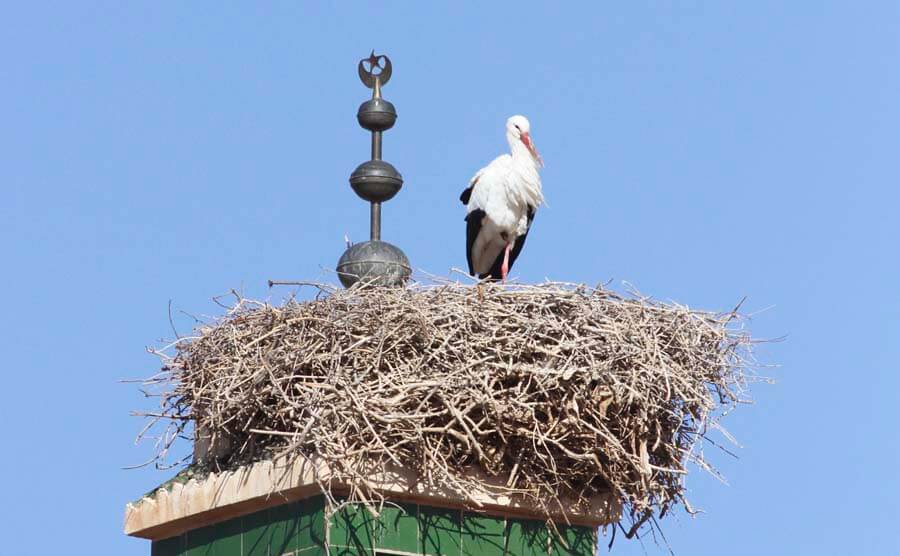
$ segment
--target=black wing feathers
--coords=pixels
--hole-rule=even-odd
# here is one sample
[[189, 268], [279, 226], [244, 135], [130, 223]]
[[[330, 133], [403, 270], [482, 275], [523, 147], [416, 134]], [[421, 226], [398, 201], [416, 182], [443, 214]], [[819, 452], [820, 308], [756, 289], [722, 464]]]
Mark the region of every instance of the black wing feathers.
[[[472, 256], [472, 250], [476, 239], [481, 228], [483, 219], [486, 214], [484, 210], [480, 209], [476, 209], [468, 213], [465, 219], [467, 223], [466, 230], [466, 255], [468, 264], [469, 274], [474, 276], [474, 268]], [[462, 193], [466, 198], [466, 203], [468, 200], [468, 195], [465, 194], [471, 192], [471, 187]]]
[[461, 194], [459, 198], [463, 205], [468, 205], [474, 185], [465, 189]]

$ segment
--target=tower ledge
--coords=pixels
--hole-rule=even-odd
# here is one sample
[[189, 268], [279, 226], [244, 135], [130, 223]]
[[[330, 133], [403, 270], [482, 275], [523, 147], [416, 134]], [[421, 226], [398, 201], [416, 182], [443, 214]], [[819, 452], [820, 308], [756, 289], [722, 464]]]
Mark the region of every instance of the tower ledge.
[[[320, 484], [329, 486], [334, 495], [349, 492], [350, 486], [334, 477], [323, 460], [294, 457], [263, 461], [220, 473], [212, 473], [202, 480], [195, 479], [161, 488], [126, 507], [124, 531], [128, 535], [155, 540], [171, 537], [196, 528], [320, 494]], [[468, 474], [478, 478], [485, 488], [479, 491], [454, 491], [445, 487], [437, 488], [417, 479], [416, 473], [409, 469], [394, 467], [369, 479], [371, 486], [392, 501], [412, 502], [529, 519], [545, 520], [547, 516], [527, 498], [498, 493], [504, 489], [503, 479], [490, 477], [474, 469]], [[617, 497], [610, 493], [593, 497], [589, 508], [577, 507], [565, 499], [560, 499], [560, 509], [549, 516], [556, 521], [594, 527], [616, 522], [620, 519], [621, 506]]]

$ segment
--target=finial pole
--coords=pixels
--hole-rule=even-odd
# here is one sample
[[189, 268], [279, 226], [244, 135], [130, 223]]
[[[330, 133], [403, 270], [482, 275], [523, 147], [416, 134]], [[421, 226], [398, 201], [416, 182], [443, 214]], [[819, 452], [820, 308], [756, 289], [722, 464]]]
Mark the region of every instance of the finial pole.
[[389, 82], [392, 72], [392, 63], [386, 55], [376, 55], [373, 50], [369, 57], [359, 61], [358, 74], [364, 85], [372, 89], [372, 98], [361, 105], [357, 114], [358, 124], [371, 132], [371, 160], [363, 163], [351, 174], [350, 185], [359, 196], [370, 203], [370, 241], [352, 245], [340, 259], [337, 270], [342, 283], [348, 288], [360, 280], [368, 284], [391, 286], [401, 286], [410, 276], [409, 261], [400, 249], [381, 240], [382, 222], [382, 204], [392, 198], [402, 188], [403, 180], [399, 172], [382, 158], [383, 132], [393, 127], [397, 117], [393, 104], [382, 98], [382, 88]]
[[370, 206], [370, 237], [372, 241], [380, 240], [381, 232], [381, 202], [372, 202]]
[[[370, 212], [370, 240], [380, 240], [381, 232], [381, 202], [376, 201], [372, 201]], [[372, 160], [382, 160], [382, 139], [383, 131], [379, 130], [372, 130], [371, 145], [371, 156]], [[373, 99], [381, 99], [381, 74], [374, 76]]]

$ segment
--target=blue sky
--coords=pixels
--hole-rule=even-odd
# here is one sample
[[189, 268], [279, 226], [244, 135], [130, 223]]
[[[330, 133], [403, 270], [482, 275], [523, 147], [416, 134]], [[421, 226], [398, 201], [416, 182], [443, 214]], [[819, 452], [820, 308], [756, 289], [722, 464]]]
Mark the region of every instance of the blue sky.
[[[68, 552], [149, 555], [149, 544], [121, 534], [123, 504], [170, 476], [157, 470], [121, 470], [150, 457], [152, 446], [132, 444], [142, 423], [128, 412], [149, 407], [135, 388], [118, 380], [151, 375], [159, 365], [144, 349], [172, 336], [166, 306], [194, 314], [219, 314], [210, 298], [236, 287], [249, 296], [280, 300], [288, 291], [268, 291], [267, 278], [330, 280], [346, 234], [358, 241], [367, 235], [367, 206], [351, 192], [346, 177], [368, 154], [368, 137], [355, 123], [355, 110], [368, 94], [356, 77], [355, 62], [374, 48], [393, 57], [395, 74], [384, 95], [397, 106], [400, 121], [385, 138], [385, 157], [405, 175], [404, 190], [384, 208], [384, 238], [403, 247], [416, 269], [442, 275], [465, 265], [463, 209], [456, 198], [473, 172], [504, 150], [503, 123], [513, 113], [527, 114], [546, 165], [543, 175], [547, 200], [513, 274], [525, 281], [630, 282], [647, 294], [700, 308], [727, 309], [745, 295], [757, 336], [789, 338], [760, 350], [778, 384], [754, 388], [755, 405], [741, 408], [724, 422], [741, 443], [738, 460], [711, 453], [730, 485], [695, 472], [688, 480], [692, 501], [706, 512], [693, 520], [682, 513], [662, 523], [676, 554], [896, 554], [900, 404], [900, 313], [897, 206], [900, 201], [900, 5], [893, 2], [691, 2], [569, 3], [343, 4], [339, 9], [285, 2], [239, 7], [205, 3], [21, 3], [6, 5], [0, 35], [0, 222], [6, 318], [0, 320], [7, 400], [0, 408], [7, 430], [0, 460], [7, 510], [4, 552], [23, 554], [60, 542]], [[613, 554], [663, 554], [659, 547], [618, 539]], [[176, 326], [188, 330], [192, 321], [176, 312]]]

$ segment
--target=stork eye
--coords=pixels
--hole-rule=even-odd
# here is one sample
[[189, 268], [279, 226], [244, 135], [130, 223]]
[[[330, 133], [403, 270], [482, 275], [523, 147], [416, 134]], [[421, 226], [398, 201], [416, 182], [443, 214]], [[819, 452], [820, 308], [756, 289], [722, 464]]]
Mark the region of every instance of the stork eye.
[[514, 126], [516, 129], [521, 131], [520, 127], [516, 124], [514, 124]]

